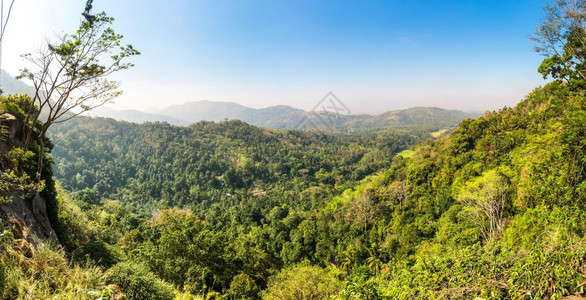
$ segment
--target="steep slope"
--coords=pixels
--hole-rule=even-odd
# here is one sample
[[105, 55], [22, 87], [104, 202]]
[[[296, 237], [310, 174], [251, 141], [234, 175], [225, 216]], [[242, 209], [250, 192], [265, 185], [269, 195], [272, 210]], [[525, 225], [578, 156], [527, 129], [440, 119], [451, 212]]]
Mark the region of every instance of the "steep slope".
[[[41, 177], [42, 185], [35, 184], [31, 178], [37, 169], [29, 166], [36, 166], [35, 153], [18, 148], [23, 123], [16, 116], [4, 112], [14, 110], [13, 99], [0, 96], [0, 108], [5, 111], [0, 112], [0, 254], [0, 299], [40, 299], [53, 298], [76, 299], [94, 299], [98, 296], [107, 297], [116, 293], [105, 287], [104, 275], [101, 269], [93, 267], [85, 269], [77, 265], [73, 266], [60, 246], [58, 238], [54, 229], [60, 217], [57, 213], [58, 207], [50, 163], [43, 169]], [[37, 192], [40, 187], [43, 187], [41, 193]]]
[[[134, 124], [106, 119], [79, 119], [53, 132], [59, 179], [87, 211], [88, 219], [99, 228], [101, 249], [119, 248], [151, 267], [150, 271], [179, 289], [189, 288], [191, 293], [205, 293], [204, 281], [214, 285], [214, 294], [276, 297], [284, 290], [304, 287], [299, 278], [327, 288], [327, 295], [338, 295], [342, 299], [468, 299], [477, 297], [490, 299], [553, 298], [583, 294], [583, 283], [586, 279], [586, 103], [583, 91], [556, 81], [534, 91], [516, 107], [488, 113], [477, 119], [465, 119], [451, 135], [422, 143], [415, 151], [392, 156], [413, 140], [403, 132], [371, 132], [358, 135], [327, 135], [319, 133], [261, 129], [238, 121], [203, 122], [185, 128], [158, 123]], [[113, 264], [120, 260], [104, 249], [104, 254], [87, 256], [97, 262]], [[95, 244], [87, 242], [72, 246], [78, 253]], [[413, 112], [419, 117], [427, 116], [425, 110]]]
[[[333, 263], [352, 271], [346, 291], [360, 298], [376, 295], [398, 299], [513, 298], [557, 299], [565, 295], [584, 293], [581, 287], [586, 279], [586, 221], [586, 101], [583, 92], [557, 82], [536, 90], [515, 108], [505, 108], [475, 120], [466, 120], [449, 136], [419, 147], [411, 158], [397, 156], [389, 170], [332, 200], [315, 223], [328, 223], [328, 238], [316, 237], [322, 245], [336, 250]], [[320, 264], [333, 262], [316, 257], [317, 251], [307, 257]]]
[[[55, 221], [55, 199], [52, 193], [54, 189], [50, 165], [41, 171], [41, 179], [44, 184], [35, 184], [34, 177], [37, 170], [35, 165], [37, 153], [28, 149], [19, 148], [20, 139], [22, 135], [23, 122], [17, 117], [23, 113], [13, 103], [14, 97], [8, 97], [0, 97], [0, 226], [0, 230], [3, 227], [10, 228], [19, 239], [25, 239], [29, 242], [34, 243], [39, 239], [44, 240], [52, 239], [56, 242], [57, 238], [51, 223]], [[42, 192], [38, 193], [39, 187], [44, 187]]]

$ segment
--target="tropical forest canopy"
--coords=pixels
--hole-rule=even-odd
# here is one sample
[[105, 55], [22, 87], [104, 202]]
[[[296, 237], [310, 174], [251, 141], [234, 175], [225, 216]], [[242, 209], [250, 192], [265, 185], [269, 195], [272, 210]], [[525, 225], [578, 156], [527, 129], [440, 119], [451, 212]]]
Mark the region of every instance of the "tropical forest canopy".
[[[43, 170], [44, 193], [60, 245], [47, 244], [27, 252], [19, 238], [4, 230], [1, 235], [0, 296], [7, 299], [50, 295], [88, 299], [117, 297], [123, 294], [130, 299], [524, 299], [557, 299], [570, 295], [585, 296], [586, 268], [586, 79], [584, 75], [585, 5], [579, 1], [557, 1], [551, 6], [535, 38], [546, 58], [538, 70], [552, 82], [531, 91], [519, 104], [463, 121], [446, 136], [431, 139], [428, 127], [388, 128], [347, 133], [276, 130], [256, 127], [240, 121], [202, 122], [183, 127], [160, 123], [136, 124], [101, 118], [80, 118], [52, 127], [45, 148], [34, 147], [5, 154], [2, 167], [14, 164], [24, 173], [34, 172], [37, 155], [52, 148], [54, 184], [48, 167]], [[25, 96], [2, 96], [0, 109], [19, 117], [30, 102]]]

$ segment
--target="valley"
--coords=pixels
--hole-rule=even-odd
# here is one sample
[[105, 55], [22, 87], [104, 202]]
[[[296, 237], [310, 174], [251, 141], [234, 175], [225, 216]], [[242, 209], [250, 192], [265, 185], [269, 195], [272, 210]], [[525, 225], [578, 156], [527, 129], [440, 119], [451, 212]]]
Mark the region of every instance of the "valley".
[[[521, 299], [577, 300], [586, 298], [586, 1], [553, 1], [537, 14], [534, 2], [406, 3], [395, 2], [325, 3], [241, 2], [130, 3], [87, 0], [73, 32], [47, 41], [34, 53], [21, 56], [26, 63], [16, 80], [2, 69], [0, 79], [0, 300], [58, 299], [161, 300], [236, 300]], [[309, 103], [303, 97], [330, 85], [372, 110], [374, 114], [354, 114], [331, 92], [310, 111], [294, 108], [290, 103]], [[112, 29], [114, 18], [95, 9], [102, 6], [124, 15], [120, 26], [137, 38], [143, 54]], [[541, 18], [529, 40], [539, 55], [539, 65], [527, 58], [520, 36], [537, 15]], [[14, 2], [0, 4], [0, 46]], [[39, 15], [25, 18], [32, 32], [56, 23]], [[76, 5], [56, 0], [42, 9], [59, 20], [61, 13], [49, 9]], [[115, 98], [130, 102], [132, 109], [118, 110], [111, 105]], [[234, 102], [188, 99], [235, 99], [245, 99], [256, 109]], [[21, 44], [32, 34], [15, 25]], [[129, 95], [122, 95], [121, 78], [128, 82]], [[398, 108], [414, 102], [412, 108], [387, 110], [390, 102]], [[288, 100], [277, 104], [275, 95], [288, 94]], [[13, 45], [8, 38], [7, 51], [12, 58]], [[525, 96], [510, 102], [521, 88]], [[137, 75], [127, 75], [137, 62]]]

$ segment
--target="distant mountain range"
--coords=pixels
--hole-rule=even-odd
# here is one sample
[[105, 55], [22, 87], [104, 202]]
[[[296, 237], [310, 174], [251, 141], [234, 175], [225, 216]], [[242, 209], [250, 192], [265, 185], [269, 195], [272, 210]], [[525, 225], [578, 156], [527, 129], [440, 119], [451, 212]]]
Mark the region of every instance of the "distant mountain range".
[[28, 85], [24, 82], [16, 79], [9, 74], [5, 70], [0, 70], [0, 87], [4, 94], [27, 94], [32, 96], [34, 93], [34, 88]]
[[[408, 109], [389, 111], [375, 116], [367, 115], [340, 115], [330, 112], [309, 112], [288, 106], [281, 105], [258, 109], [248, 107], [232, 102], [217, 102], [205, 100], [170, 106], [153, 112], [145, 112], [137, 110], [118, 110], [107, 107], [101, 107], [90, 111], [87, 115], [105, 117], [136, 123], [153, 122], [166, 122], [174, 125], [183, 126], [202, 121], [213, 121], [217, 122], [228, 119], [237, 119], [256, 126], [278, 129], [329, 129], [333, 128], [346, 130], [367, 129], [372, 129], [412, 125], [434, 127], [439, 129], [453, 127], [464, 119], [476, 117], [480, 114], [468, 113], [456, 110], [449, 110], [433, 107], [416, 107]], [[33, 88], [14, 78], [2, 70], [0, 77], [0, 86], [5, 94], [25, 93], [32, 96]]]
[[164, 115], [160, 114], [149, 113], [141, 111], [135, 110], [118, 110], [108, 107], [100, 107], [88, 112], [89, 116], [105, 117], [112, 118], [118, 120], [126, 121], [135, 123], [154, 122], [166, 122], [170, 124], [181, 126], [186, 126], [190, 124], [190, 122], [184, 121], [179, 119]]
[[459, 122], [467, 118], [473, 118], [479, 115], [455, 110], [449, 110], [433, 107], [416, 107], [407, 109], [390, 111], [375, 116], [367, 115], [337, 115], [333, 113], [315, 112], [309, 112], [288, 106], [282, 105], [258, 109], [248, 107], [232, 102], [216, 102], [204, 100], [166, 107], [154, 113], [148, 113], [136, 110], [125, 110], [119, 111], [109, 108], [99, 108], [91, 112], [92, 116], [110, 117], [115, 119], [138, 123], [149, 121], [159, 121], [182, 126], [203, 121], [221, 121], [227, 119], [237, 119], [256, 126], [278, 129], [334, 128], [339, 129], [371, 129], [402, 126], [419, 125], [441, 128], [456, 126]]
[[174, 125], [187, 125], [203, 121], [211, 121], [218, 122], [227, 119], [237, 119], [253, 125], [264, 127], [279, 129], [284, 128], [293, 128], [304, 119], [305, 111], [288, 106], [276, 106], [259, 109], [250, 108], [233, 102], [217, 102], [205, 101], [190, 102], [183, 104], [170, 106], [160, 110], [155, 113], [148, 113], [136, 110], [125, 110], [117, 111], [110, 108], [99, 108], [91, 112], [91, 115], [96, 116], [109, 117], [120, 120], [125, 120], [130, 122], [141, 123], [147, 121], [156, 121], [167, 122]]

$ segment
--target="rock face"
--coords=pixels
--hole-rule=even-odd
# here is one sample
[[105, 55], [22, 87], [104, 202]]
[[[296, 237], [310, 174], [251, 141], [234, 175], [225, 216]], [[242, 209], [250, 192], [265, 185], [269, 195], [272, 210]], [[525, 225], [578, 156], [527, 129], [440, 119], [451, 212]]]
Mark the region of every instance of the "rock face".
[[31, 200], [27, 200], [17, 195], [13, 195], [13, 200], [8, 204], [0, 205], [0, 220], [6, 225], [10, 227], [17, 238], [26, 239], [34, 243], [38, 239], [44, 240], [51, 239], [57, 241], [57, 237], [50, 223], [46, 210], [45, 200], [37, 194]]
[[[11, 228], [16, 238], [25, 239], [34, 244], [39, 240], [57, 239], [55, 232], [51, 226], [47, 213], [46, 202], [42, 197], [37, 194], [32, 197], [24, 198], [16, 192], [9, 192], [8, 196], [12, 196], [12, 201], [6, 204], [0, 205], [0, 221], [4, 227]], [[11, 166], [7, 160], [6, 155], [12, 148], [22, 127], [22, 123], [18, 119], [11, 115], [6, 113], [0, 113], [0, 124], [6, 127], [8, 132], [2, 141], [0, 141], [0, 161], [1, 171], [9, 170]]]

